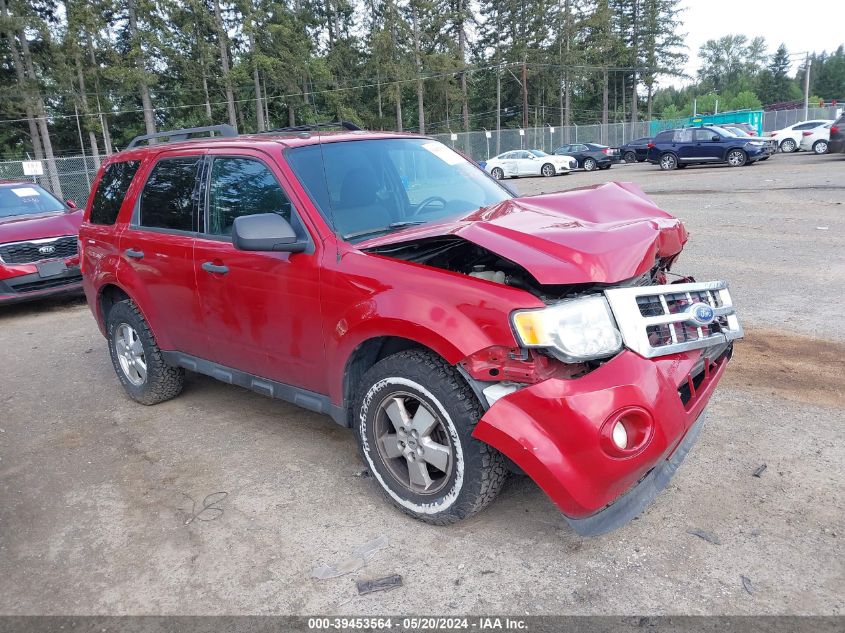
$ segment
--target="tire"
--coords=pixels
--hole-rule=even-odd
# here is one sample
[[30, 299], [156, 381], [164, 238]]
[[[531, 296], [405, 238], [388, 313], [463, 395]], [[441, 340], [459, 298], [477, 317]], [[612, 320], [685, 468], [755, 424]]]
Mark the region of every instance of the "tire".
[[493, 178], [497, 180], [501, 180], [504, 179], [504, 173], [502, 169], [498, 167], [494, 167], [491, 171], [491, 174]]
[[781, 142], [780, 147], [781, 152], [786, 153], [791, 153], [797, 151], [798, 145], [793, 139], [788, 138]]
[[632, 151], [629, 151], [625, 153], [623, 158], [626, 163], [633, 163], [637, 162], [637, 158], [636, 153]]
[[[134, 302], [127, 300], [115, 304], [109, 311], [106, 324], [107, 328], [109, 350], [114, 369], [126, 393], [134, 400], [145, 405], [153, 405], [170, 399], [176, 396], [182, 391], [184, 380], [184, 370], [165, 363], [151, 330]], [[131, 357], [136, 360], [130, 363]]]
[[828, 153], [828, 148], [829, 144], [827, 140], [820, 139], [813, 144], [812, 149], [815, 154], [820, 155]]
[[678, 165], [677, 157], [671, 153], [666, 153], [661, 156], [659, 164], [661, 169], [665, 171], [677, 169]]
[[592, 158], [586, 158], [583, 163], [583, 167], [585, 171], [591, 171], [595, 170], [597, 166], [597, 162]]
[[732, 167], [737, 167], [745, 165], [747, 162], [747, 157], [746, 153], [742, 150], [738, 149], [733, 149], [727, 152], [725, 161]]
[[550, 177], [556, 175], [556, 169], [552, 164], [546, 163], [541, 168], [540, 172], [542, 176], [546, 177]]
[[439, 525], [455, 523], [480, 511], [496, 498], [508, 474], [503, 456], [490, 446], [473, 438], [471, 434], [483, 412], [475, 395], [456, 370], [433, 353], [421, 350], [407, 350], [381, 360], [363, 375], [354, 405], [356, 437], [363, 461], [387, 498], [403, 512], [423, 522]]

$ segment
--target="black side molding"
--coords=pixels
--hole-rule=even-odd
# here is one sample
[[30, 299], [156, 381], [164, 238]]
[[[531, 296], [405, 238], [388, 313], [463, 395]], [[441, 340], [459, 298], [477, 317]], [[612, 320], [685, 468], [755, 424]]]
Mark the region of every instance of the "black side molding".
[[346, 412], [342, 407], [334, 405], [328, 396], [258, 376], [177, 351], [161, 351], [165, 362], [173, 366], [177, 366], [212, 377], [226, 383], [240, 386], [270, 397], [292, 403], [305, 409], [330, 416], [337, 424], [349, 428]]

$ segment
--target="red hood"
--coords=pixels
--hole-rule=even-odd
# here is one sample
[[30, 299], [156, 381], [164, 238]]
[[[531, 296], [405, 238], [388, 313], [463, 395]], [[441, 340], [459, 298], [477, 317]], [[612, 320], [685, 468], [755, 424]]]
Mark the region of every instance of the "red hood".
[[688, 235], [680, 220], [659, 209], [635, 184], [612, 182], [566, 192], [511, 199], [475, 212], [454, 221], [413, 228], [357, 244], [364, 250], [388, 244], [398, 244], [446, 235], [455, 235], [521, 265], [541, 284], [614, 283], [645, 273], [653, 267], [656, 258], [675, 255], [682, 249]]
[[15, 242], [77, 234], [82, 220], [83, 211], [79, 209], [69, 213], [62, 212], [29, 216], [16, 216], [5, 218], [0, 218], [0, 243]]

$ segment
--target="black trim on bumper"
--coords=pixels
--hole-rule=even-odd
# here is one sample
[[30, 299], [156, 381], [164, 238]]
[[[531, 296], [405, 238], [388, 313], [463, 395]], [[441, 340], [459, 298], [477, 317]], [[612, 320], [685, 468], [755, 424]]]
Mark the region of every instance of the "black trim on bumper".
[[38, 272], [0, 280], [0, 304], [8, 304], [31, 300], [68, 293], [76, 292], [81, 289], [82, 279], [79, 266], [71, 266], [61, 274], [48, 277], [40, 277]]
[[705, 421], [705, 414], [702, 413], [669, 458], [653, 468], [640, 482], [610, 505], [593, 515], [582, 519], [565, 518], [572, 528], [581, 536], [596, 536], [612, 531], [626, 524], [640, 514], [668, 484], [696, 440]]

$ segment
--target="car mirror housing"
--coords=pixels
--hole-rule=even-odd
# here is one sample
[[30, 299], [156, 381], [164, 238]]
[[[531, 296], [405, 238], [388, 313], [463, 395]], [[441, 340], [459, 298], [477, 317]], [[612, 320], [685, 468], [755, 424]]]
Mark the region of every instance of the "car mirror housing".
[[279, 215], [272, 213], [265, 213], [238, 217], [234, 221], [232, 233], [233, 244], [237, 249], [247, 251], [288, 252], [293, 253], [305, 251], [307, 245], [307, 241], [298, 239], [295, 231], [288, 221]]
[[720, 136], [716, 135], [713, 135], [711, 139], [712, 141], [717, 142], [721, 140]]
[[74, 210], [78, 209], [78, 207], [74, 200], [69, 199], [64, 203], [68, 206], [67, 207]]

